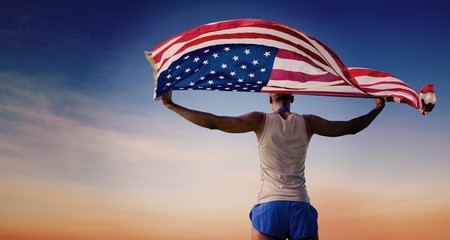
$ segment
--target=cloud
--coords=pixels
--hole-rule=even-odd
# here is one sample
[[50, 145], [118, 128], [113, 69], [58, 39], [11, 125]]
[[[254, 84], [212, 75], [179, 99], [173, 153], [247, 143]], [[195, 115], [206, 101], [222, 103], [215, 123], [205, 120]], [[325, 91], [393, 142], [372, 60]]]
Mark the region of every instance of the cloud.
[[[224, 234], [224, 239], [246, 239], [250, 231], [248, 212], [255, 202], [259, 186], [256, 137], [252, 134], [236, 135], [207, 130], [189, 123], [169, 111], [157, 111], [160, 105], [151, 106], [155, 111], [131, 112], [81, 92], [76, 92], [64, 87], [55, 79], [38, 79], [14, 73], [0, 73], [0, 160], [2, 180], [0, 184], [0, 216], [4, 220], [0, 227], [0, 238], [56, 239], [62, 236], [69, 238], [148, 239], [178, 239], [181, 235], [198, 239], [210, 239], [218, 233]], [[375, 239], [380, 236], [386, 239], [411, 239], [415, 235], [423, 238], [428, 233], [441, 233], [433, 239], [446, 239], [450, 234], [443, 226], [449, 222], [448, 203], [449, 196], [443, 191], [447, 185], [445, 181], [426, 188], [431, 180], [412, 184], [410, 180], [414, 173], [406, 174], [408, 181], [387, 174], [377, 156], [372, 156], [368, 147], [352, 154], [365, 157], [360, 163], [341, 151], [346, 146], [355, 146], [364, 136], [352, 138], [346, 138], [324, 151], [319, 147], [332, 146], [328, 140], [316, 139], [310, 153], [307, 172], [308, 186], [313, 203], [319, 211], [321, 237], [332, 239]], [[347, 159], [344, 165], [333, 158]], [[408, 226], [424, 226], [412, 230]], [[426, 219], [425, 224], [415, 219]], [[388, 158], [389, 153], [379, 153]]]
[[1, 216], [4, 221], [0, 225], [0, 238], [19, 239], [23, 238], [30, 239], [107, 239], [142, 239], [156, 237], [161, 230], [161, 222], [167, 222], [172, 219], [164, 214], [154, 211], [140, 211], [124, 207], [120, 208], [108, 204], [108, 198], [102, 194], [86, 188], [78, 188], [66, 185], [66, 188], [55, 187], [50, 184], [42, 185], [31, 183], [16, 183], [2, 184], [0, 194], [2, 198]]
[[[245, 213], [254, 201], [257, 188], [256, 147], [243, 150], [232, 134], [225, 137], [220, 133], [196, 127], [170, 115], [136, 114], [118, 111], [115, 107], [79, 92], [73, 92], [65, 88], [61, 89], [56, 81], [31, 78], [23, 75], [7, 73], [1, 73], [0, 78], [1, 90], [0, 116], [2, 120], [0, 141], [5, 143], [0, 146], [1, 173], [5, 182], [21, 182], [43, 189], [55, 195], [66, 195], [66, 189], [78, 189], [75, 194], [77, 198], [87, 200], [93, 191], [113, 207], [139, 210], [145, 212], [160, 209], [167, 211], [180, 210], [179, 214], [206, 213], [212, 210], [233, 209], [243, 201], [250, 203], [245, 208]], [[189, 208], [179, 204], [181, 198], [189, 204]], [[177, 127], [177, 131], [173, 131], [173, 126], [179, 126], [185, 124], [191, 127]], [[217, 201], [225, 203], [218, 206]]]
[[322, 238], [327, 239], [366, 239], [370, 240], [381, 239], [439, 239], [444, 240], [450, 236], [450, 232], [444, 226], [450, 224], [450, 214], [448, 201], [437, 204], [431, 202], [427, 199], [393, 196], [380, 196], [378, 192], [373, 192], [368, 189], [365, 192], [348, 189], [329, 188], [316, 191], [317, 199], [316, 207], [319, 212], [320, 233]]

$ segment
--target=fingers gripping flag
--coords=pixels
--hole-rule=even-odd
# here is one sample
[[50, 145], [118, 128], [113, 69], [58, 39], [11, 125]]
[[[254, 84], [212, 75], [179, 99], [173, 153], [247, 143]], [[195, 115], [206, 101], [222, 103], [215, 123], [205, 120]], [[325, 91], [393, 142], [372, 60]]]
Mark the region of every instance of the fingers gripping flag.
[[212, 23], [195, 28], [179, 34], [161, 43], [151, 52], [145, 52], [146, 57], [154, 69], [155, 86], [154, 99], [159, 99], [164, 92], [174, 90], [195, 90], [286, 93], [327, 96], [382, 98], [391, 102], [405, 103], [420, 110], [426, 116], [433, 108], [436, 101], [433, 85], [426, 86], [418, 93], [408, 85], [394, 76], [380, 71], [362, 68], [347, 68], [334, 52], [318, 40], [302, 32], [281, 24], [260, 20], [244, 19]]

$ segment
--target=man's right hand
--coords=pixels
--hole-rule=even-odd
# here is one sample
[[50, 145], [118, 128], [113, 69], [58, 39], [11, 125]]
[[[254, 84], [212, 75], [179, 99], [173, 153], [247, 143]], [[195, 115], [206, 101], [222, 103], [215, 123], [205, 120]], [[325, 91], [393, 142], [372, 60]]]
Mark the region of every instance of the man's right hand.
[[377, 110], [379, 108], [383, 109], [385, 105], [385, 100], [381, 98], [377, 98], [375, 99], [376, 105]]

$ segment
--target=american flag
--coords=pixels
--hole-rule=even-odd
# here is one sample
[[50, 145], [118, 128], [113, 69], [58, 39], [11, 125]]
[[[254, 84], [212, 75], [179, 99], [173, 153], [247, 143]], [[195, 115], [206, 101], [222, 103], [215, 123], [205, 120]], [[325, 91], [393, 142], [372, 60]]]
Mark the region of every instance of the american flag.
[[252, 19], [243, 19], [219, 22], [208, 24], [186, 31], [164, 41], [150, 52], [146, 52], [146, 57], [154, 69], [155, 85], [154, 99], [158, 99], [165, 91], [178, 90], [239, 91], [254, 92], [271, 92], [313, 95], [380, 98], [393, 102], [405, 103], [420, 110], [424, 114], [429, 114], [436, 101], [433, 85], [428, 85], [418, 93], [407, 84], [390, 74], [376, 70], [361, 68], [347, 68], [335, 53], [325, 45], [316, 39], [300, 31], [278, 23]]

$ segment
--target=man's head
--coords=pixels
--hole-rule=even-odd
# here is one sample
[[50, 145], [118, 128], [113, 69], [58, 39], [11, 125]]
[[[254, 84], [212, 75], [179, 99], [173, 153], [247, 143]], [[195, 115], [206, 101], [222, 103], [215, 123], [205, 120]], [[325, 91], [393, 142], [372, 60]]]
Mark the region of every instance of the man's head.
[[287, 103], [293, 103], [294, 99], [294, 96], [291, 94], [284, 94], [274, 93], [270, 93], [269, 98], [270, 103], [282, 103], [280, 104]]

